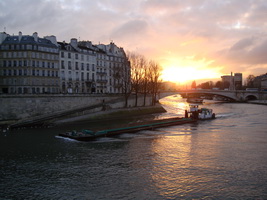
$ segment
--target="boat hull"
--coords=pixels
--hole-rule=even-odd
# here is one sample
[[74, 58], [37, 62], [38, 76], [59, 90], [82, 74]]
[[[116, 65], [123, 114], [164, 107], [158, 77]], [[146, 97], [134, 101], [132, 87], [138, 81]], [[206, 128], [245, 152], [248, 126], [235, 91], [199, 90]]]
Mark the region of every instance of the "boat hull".
[[153, 130], [158, 128], [170, 126], [179, 125], [196, 122], [198, 120], [196, 120], [189, 118], [171, 118], [173, 119], [160, 120], [154, 123], [129, 127], [114, 129], [109, 129], [96, 132], [91, 134], [87, 134], [73, 135], [70, 132], [64, 133], [59, 134], [59, 136], [63, 137], [80, 141], [92, 141], [100, 137], [109, 137], [125, 133], [133, 133], [144, 130]]

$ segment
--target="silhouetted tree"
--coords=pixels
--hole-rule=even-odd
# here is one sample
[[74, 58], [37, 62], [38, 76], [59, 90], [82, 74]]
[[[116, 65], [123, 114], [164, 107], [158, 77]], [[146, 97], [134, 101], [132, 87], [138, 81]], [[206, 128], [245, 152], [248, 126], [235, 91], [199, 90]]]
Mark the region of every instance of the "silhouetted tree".
[[195, 80], [194, 80], [191, 85], [191, 89], [196, 89], [196, 84]]
[[129, 51], [128, 56], [128, 58], [131, 64], [131, 74], [132, 90], [134, 91], [135, 95], [135, 106], [137, 106], [138, 100], [138, 93], [140, 92], [141, 88], [141, 83], [143, 75], [142, 74], [142, 65], [141, 63], [144, 58], [143, 56], [135, 53], [130, 53]]
[[246, 83], [247, 87], [254, 87], [254, 83], [255, 77], [254, 75], [249, 75], [246, 79]]
[[223, 89], [223, 85], [222, 81], [218, 81], [215, 83], [215, 87], [221, 89]]
[[113, 73], [114, 83], [113, 83], [115, 88], [119, 88], [123, 91], [121, 91], [124, 95], [125, 103], [125, 107], [128, 107], [128, 99], [131, 93], [131, 72], [129, 67], [130, 63], [126, 56], [126, 59], [124, 60], [124, 64], [119, 66], [120, 65], [114, 66], [113, 67]]
[[162, 68], [159, 64], [152, 60], [149, 63], [149, 71], [148, 75], [149, 79], [150, 90], [152, 97], [152, 105], [155, 105], [157, 101], [157, 95], [159, 94], [160, 84], [162, 81], [158, 78], [160, 78], [162, 72]]

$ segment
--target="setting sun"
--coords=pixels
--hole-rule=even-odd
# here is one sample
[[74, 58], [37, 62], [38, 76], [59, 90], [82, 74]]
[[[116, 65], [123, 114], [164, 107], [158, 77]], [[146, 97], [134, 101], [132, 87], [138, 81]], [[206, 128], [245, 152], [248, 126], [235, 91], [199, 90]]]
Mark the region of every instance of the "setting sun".
[[214, 60], [203, 59], [199, 60], [196, 61], [194, 55], [190, 56], [187, 56], [182, 58], [172, 57], [168, 58], [168, 61], [161, 64], [163, 65], [162, 78], [164, 81], [168, 81], [175, 82], [183, 84], [190, 81], [194, 80], [207, 79], [215, 79], [220, 78], [221, 74], [220, 69], [221, 71], [222, 67], [211, 67], [212, 63], [213, 65]]

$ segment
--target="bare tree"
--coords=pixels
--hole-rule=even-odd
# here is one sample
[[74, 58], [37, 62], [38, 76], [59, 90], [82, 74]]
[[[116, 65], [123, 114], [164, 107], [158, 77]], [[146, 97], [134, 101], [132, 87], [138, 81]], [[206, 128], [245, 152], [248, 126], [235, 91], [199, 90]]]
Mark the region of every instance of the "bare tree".
[[149, 63], [149, 80], [150, 90], [152, 97], [152, 105], [155, 105], [157, 101], [157, 96], [159, 93], [160, 85], [161, 81], [160, 78], [162, 70], [162, 68], [159, 64], [154, 61], [151, 60]]
[[254, 87], [254, 82], [255, 76], [253, 75], [249, 75], [246, 79], [246, 83], [247, 87]]
[[194, 80], [191, 85], [191, 89], [196, 89], [196, 81]]
[[123, 65], [121, 66], [118, 65], [113, 67], [113, 71], [114, 85], [115, 88], [120, 88], [122, 93], [124, 94], [125, 103], [125, 107], [128, 107], [128, 99], [131, 93], [131, 74], [130, 63], [126, 56]]
[[144, 57], [141, 55], [134, 53], [130, 53], [129, 51], [128, 56], [128, 58], [131, 64], [131, 74], [132, 90], [135, 94], [135, 106], [137, 106], [138, 100], [138, 93], [140, 92], [141, 88], [142, 76], [143, 78], [142, 71], [142, 66], [143, 66], [142, 62], [144, 61]]
[[149, 69], [147, 60], [143, 57], [140, 61], [141, 67], [142, 80], [141, 81], [141, 90], [143, 94], [143, 104], [145, 107], [146, 103], [146, 98], [149, 91], [148, 89], [149, 73]]

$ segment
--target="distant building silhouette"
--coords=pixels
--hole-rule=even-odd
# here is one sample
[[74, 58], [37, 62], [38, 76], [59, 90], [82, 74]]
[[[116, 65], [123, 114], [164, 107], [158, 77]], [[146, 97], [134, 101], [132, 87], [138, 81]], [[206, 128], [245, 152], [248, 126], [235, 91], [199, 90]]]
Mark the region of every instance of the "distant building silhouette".
[[224, 88], [231, 90], [241, 90], [242, 88], [242, 73], [235, 73], [234, 76], [232, 72], [231, 71], [231, 75], [227, 75], [221, 76], [222, 81], [223, 85], [227, 86]]

